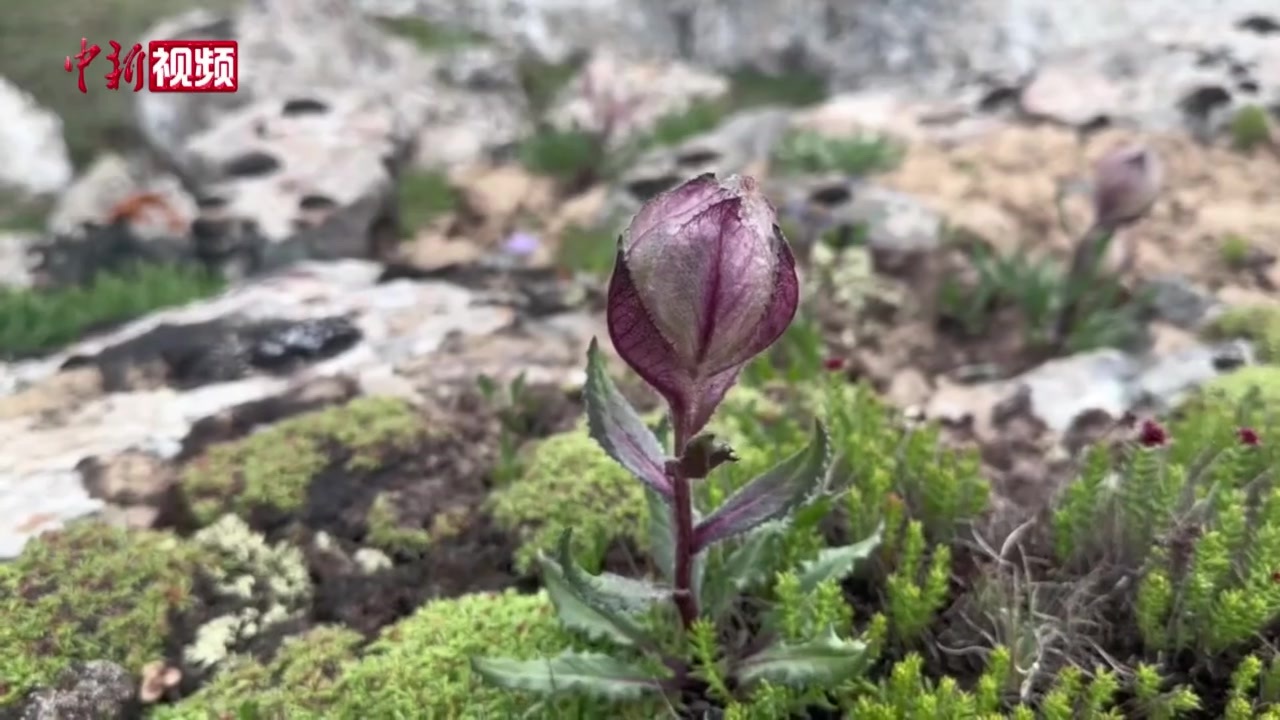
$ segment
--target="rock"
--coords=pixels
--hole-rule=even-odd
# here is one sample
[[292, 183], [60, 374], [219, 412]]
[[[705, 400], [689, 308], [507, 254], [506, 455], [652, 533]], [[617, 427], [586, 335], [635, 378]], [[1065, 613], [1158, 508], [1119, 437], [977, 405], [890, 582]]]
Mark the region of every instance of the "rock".
[[1280, 99], [1280, 82], [1275, 79], [1280, 68], [1280, 42], [1237, 23], [1244, 17], [1217, 12], [1215, 22], [1180, 25], [1163, 22], [1135, 36], [1085, 47], [1050, 57], [1020, 94], [1021, 106], [1031, 116], [1051, 119], [1081, 128], [1100, 122], [1130, 122], [1155, 130], [1189, 129], [1203, 135], [1215, 134], [1241, 106], [1273, 107]]
[[96, 458], [87, 459], [79, 468], [84, 480], [84, 484], [93, 497], [120, 505], [152, 504], [162, 499], [176, 481], [176, 474], [173, 468], [154, 455], [137, 451], [129, 451], [103, 461]]
[[85, 491], [83, 473], [125, 454], [142, 453], [166, 462], [180, 455], [196, 435], [209, 440], [225, 422], [216, 420], [234, 408], [253, 407], [260, 416], [272, 400], [293, 396], [324, 378], [343, 379], [343, 386], [396, 387], [396, 396], [437, 396], [472, 387], [481, 372], [508, 379], [525, 370], [531, 380], [562, 385], [578, 374], [590, 336], [604, 334], [598, 321], [551, 297], [555, 277], [514, 279], [508, 274], [499, 275], [525, 291], [501, 293], [434, 280], [380, 280], [384, 270], [374, 262], [302, 262], [288, 271], [243, 282], [214, 298], [154, 313], [111, 332], [85, 339], [47, 358], [0, 365], [0, 435], [8, 438], [0, 455], [0, 518], [0, 558], [14, 556], [33, 533], [56, 527], [71, 518], [100, 511], [104, 504]]
[[721, 76], [703, 71], [681, 62], [629, 60], [607, 50], [597, 50], [566, 88], [550, 112], [547, 121], [561, 130], [578, 129], [606, 136], [611, 147], [620, 148], [630, 140], [651, 130], [661, 118], [687, 111], [697, 102], [716, 101], [729, 92], [729, 82]]
[[212, 266], [235, 268], [234, 275], [267, 271], [296, 260], [375, 257], [384, 246], [394, 242], [394, 159], [404, 154], [397, 142], [395, 120], [388, 109], [357, 93], [332, 93], [321, 96], [256, 102], [227, 116], [213, 127], [190, 138], [182, 147], [180, 158], [201, 190], [201, 212], [193, 231], [197, 254]]
[[49, 217], [48, 230], [53, 236], [76, 237], [83, 235], [86, 225], [107, 225], [124, 220], [132, 233], [144, 240], [184, 236], [196, 214], [196, 202], [187, 191], [179, 178], [140, 155], [127, 156], [109, 152], [96, 157], [92, 163], [60, 196]]
[[0, 192], [9, 192], [24, 196], [50, 195], [61, 191], [72, 179], [73, 169], [63, 134], [62, 120], [57, 115], [39, 106], [33, 96], [0, 76], [0, 116], [5, 119], [0, 125], [0, 156], [5, 159], [0, 171]]
[[1159, 358], [1146, 367], [1138, 378], [1136, 405], [1150, 408], [1162, 414], [1175, 407], [1194, 390], [1210, 382], [1220, 375], [1243, 365], [1254, 364], [1254, 354], [1250, 343], [1243, 341], [1234, 341], [1228, 343], [1212, 345], [1197, 344]]
[[1233, 24], [1253, 15], [1275, 14], [1265, 0], [1194, 0], [1174, 6], [1162, 0], [1144, 0], [1116, 5], [1065, 6], [1048, 0], [964, 0], [960, 2], [848, 3], [837, 0], [716, 0], [694, 3], [678, 0], [635, 3], [624, 0], [485, 0], [462, 4], [440, 0], [417, 0], [418, 15], [433, 21], [475, 30], [554, 62], [598, 46], [605, 37], [614, 51], [624, 55], [682, 59], [721, 70], [750, 66], [776, 72], [798, 67], [830, 77], [837, 88], [910, 86], [939, 92], [995, 76], [1012, 85], [1033, 71], [1041, 60], [1075, 48], [1156, 38], [1161, 26], [1204, 27], [1206, 17]]
[[102, 660], [74, 664], [64, 671], [53, 686], [35, 691], [20, 714], [21, 720], [124, 720], [140, 712], [136, 699], [136, 681], [128, 671], [114, 663]]
[[39, 260], [36, 248], [39, 246], [42, 237], [39, 233], [20, 231], [0, 231], [0, 289], [25, 289], [31, 287], [35, 282], [34, 272], [38, 266]]
[[144, 38], [230, 38], [239, 41], [240, 87], [235, 95], [203, 94], [190, 95], [141, 93], [136, 95], [142, 132], [153, 145], [172, 158], [180, 158], [189, 139], [216, 126], [227, 115], [250, 104], [313, 100], [337, 106], [348, 102], [334, 98], [351, 97], [350, 104], [376, 109], [390, 122], [395, 140], [415, 149], [418, 163], [424, 165], [450, 165], [475, 161], [490, 151], [511, 145], [527, 131], [523, 97], [515, 71], [516, 56], [493, 48], [460, 48], [441, 57], [427, 58], [414, 44], [375, 25], [350, 3], [332, 0], [317, 3], [279, 0], [245, 3], [236, 14], [223, 18], [198, 11], [160, 22]]
[[631, 217], [643, 203], [655, 195], [699, 174], [710, 172], [722, 177], [735, 173], [760, 174], [755, 168], [765, 162], [774, 146], [786, 130], [788, 122], [787, 111], [768, 108], [738, 113], [714, 130], [687, 140], [672, 148], [661, 147], [653, 149], [637, 160], [634, 166], [625, 174], [611, 200], [606, 215]]
[[1157, 317], [1183, 329], [1194, 330], [1211, 314], [1218, 302], [1211, 293], [1196, 286], [1180, 275], [1169, 274], [1158, 276], [1144, 283], [1139, 289], [1137, 294], [1150, 293], [1153, 309]]

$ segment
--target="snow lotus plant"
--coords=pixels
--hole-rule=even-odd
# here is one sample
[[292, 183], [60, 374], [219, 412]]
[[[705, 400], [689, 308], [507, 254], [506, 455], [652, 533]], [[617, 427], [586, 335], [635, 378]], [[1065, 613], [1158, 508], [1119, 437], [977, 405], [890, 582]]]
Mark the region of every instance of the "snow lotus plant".
[[[759, 573], [766, 539], [785, 529], [796, 512], [826, 495], [832, 453], [826, 429], [818, 422], [806, 449], [748, 482], [705, 515], [695, 507], [691, 485], [736, 458], [733, 449], [703, 430], [744, 366], [777, 340], [796, 315], [800, 284], [791, 250], [777, 225], [775, 210], [750, 177], [732, 176], [722, 181], [707, 173], [650, 200], [620, 237], [608, 295], [607, 318], [612, 343], [623, 360], [665, 399], [670, 414], [662, 430], [649, 427], [613, 384], [594, 340], [588, 353], [585, 395], [590, 433], [610, 457], [645, 486], [649, 501], [651, 557], [661, 576], [658, 582], [585, 571], [570, 554], [572, 529], [563, 534], [556, 553], [539, 557], [544, 583], [562, 623], [611, 653], [568, 651], [552, 658], [529, 660], [474, 658], [473, 669], [489, 681], [508, 688], [539, 692], [576, 692], [613, 699], [638, 699], [650, 693], [676, 704], [710, 685], [725, 702], [760, 679], [786, 684], [838, 683], [859, 673], [870, 658], [866, 645], [829, 629], [806, 641], [785, 638], [766, 621], [745, 642], [728, 624], [729, 610], [753, 573]], [[795, 569], [802, 591], [846, 576], [880, 544], [879, 530], [870, 539], [845, 547], [828, 548]], [[718, 545], [720, 563], [706, 563], [707, 552]]]

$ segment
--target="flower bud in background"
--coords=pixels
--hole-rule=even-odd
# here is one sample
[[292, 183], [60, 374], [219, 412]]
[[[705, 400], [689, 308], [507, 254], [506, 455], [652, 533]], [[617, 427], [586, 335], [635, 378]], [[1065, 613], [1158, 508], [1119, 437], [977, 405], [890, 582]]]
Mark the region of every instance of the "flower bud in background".
[[1153, 151], [1142, 145], [1131, 144], [1118, 147], [1103, 155], [1094, 165], [1094, 186], [1093, 197], [1096, 226], [1114, 229], [1135, 221], [1143, 216], [1154, 204], [1163, 186], [1164, 172], [1160, 159]]
[[774, 342], [792, 321], [798, 305], [799, 284], [792, 251], [776, 225], [776, 212], [751, 177], [732, 176], [722, 181], [707, 173], [653, 198], [639, 211], [620, 239], [618, 255], [609, 287], [607, 317], [611, 339], [620, 356], [668, 401], [677, 438], [686, 441], [703, 428], [744, 365]]

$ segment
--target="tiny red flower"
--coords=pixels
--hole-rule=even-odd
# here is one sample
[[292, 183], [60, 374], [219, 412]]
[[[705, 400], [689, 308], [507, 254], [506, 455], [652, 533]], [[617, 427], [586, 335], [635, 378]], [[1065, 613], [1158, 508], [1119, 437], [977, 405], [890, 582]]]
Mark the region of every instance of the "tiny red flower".
[[1238, 437], [1241, 444], [1252, 447], [1260, 446], [1261, 442], [1259, 434], [1255, 429], [1246, 427], [1238, 428]]
[[844, 369], [845, 365], [845, 361], [843, 358], [833, 356], [825, 359], [823, 365], [826, 370], [834, 372]]
[[1150, 419], [1142, 420], [1139, 433], [1138, 440], [1141, 445], [1148, 448], [1162, 446], [1168, 441], [1168, 435], [1166, 430], [1160, 424], [1155, 421]]

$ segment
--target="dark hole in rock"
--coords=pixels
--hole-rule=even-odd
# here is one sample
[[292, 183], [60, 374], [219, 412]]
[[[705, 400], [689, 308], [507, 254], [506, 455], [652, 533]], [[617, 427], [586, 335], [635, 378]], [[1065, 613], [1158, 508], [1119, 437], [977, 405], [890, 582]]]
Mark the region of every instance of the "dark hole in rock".
[[1240, 92], [1248, 94], [1255, 94], [1260, 91], [1260, 87], [1258, 83], [1251, 79], [1245, 79], [1238, 82], [1236, 87]]
[[849, 202], [852, 198], [852, 191], [847, 185], [839, 184], [815, 188], [810, 194], [810, 201], [825, 206], [834, 206], [843, 204]]
[[260, 177], [276, 171], [281, 167], [281, 163], [273, 156], [267, 153], [254, 151], [240, 155], [226, 162], [223, 167], [223, 173], [229, 177]]
[[994, 112], [1013, 105], [1018, 101], [1020, 92], [1018, 88], [1005, 86], [992, 89], [981, 98], [978, 104], [979, 110], [983, 112]]
[[1231, 96], [1229, 92], [1223, 88], [1216, 86], [1202, 86], [1188, 93], [1179, 103], [1179, 107], [1185, 112], [1197, 118], [1204, 119], [1216, 109], [1230, 102]]
[[361, 331], [344, 317], [331, 317], [296, 321], [271, 320], [242, 326], [225, 319], [189, 324], [162, 324], [143, 334], [107, 348], [92, 357], [68, 360], [66, 366], [94, 365], [102, 373], [104, 386], [109, 392], [128, 390], [137, 382], [139, 368], [161, 371], [167, 384], [179, 388], [190, 388], [243, 378], [255, 369], [273, 372], [289, 371], [299, 365], [334, 356], [354, 345], [361, 337]]
[[318, 100], [309, 98], [295, 98], [285, 102], [281, 111], [282, 115], [286, 117], [311, 114], [320, 114], [328, 112], [330, 108], [328, 104]]
[[1111, 127], [1113, 123], [1111, 117], [1104, 115], [1100, 115], [1093, 118], [1081, 126], [1080, 131], [1086, 135], [1099, 132]]
[[1237, 348], [1232, 347], [1230, 348], [1225, 348], [1214, 356], [1212, 362], [1214, 369], [1220, 372], [1226, 372], [1240, 367], [1244, 365], [1246, 360]]
[[668, 176], [636, 180], [628, 184], [627, 189], [634, 198], [642, 202], [648, 201], [658, 194], [675, 186], [682, 180], [678, 177]]
[[303, 210], [329, 210], [337, 207], [338, 203], [333, 199], [327, 196], [316, 194], [303, 195], [299, 202], [299, 208]]
[[1264, 15], [1251, 15], [1241, 20], [1236, 24], [1237, 28], [1265, 35], [1267, 34], [1280, 33], [1280, 20]]
[[201, 196], [196, 199], [196, 206], [202, 210], [215, 210], [224, 208], [230, 203], [227, 198], [220, 196]]
[[688, 168], [701, 167], [717, 160], [721, 157], [720, 153], [709, 149], [695, 149], [680, 154], [676, 159], [678, 165]]

